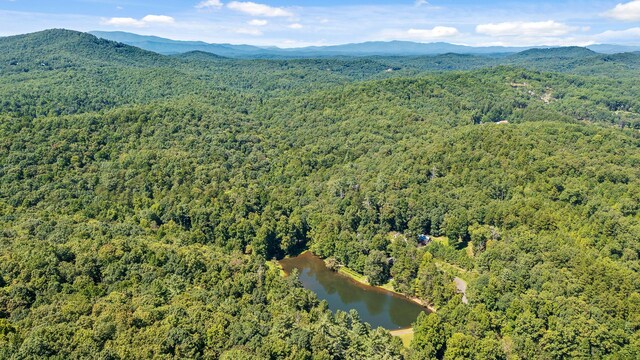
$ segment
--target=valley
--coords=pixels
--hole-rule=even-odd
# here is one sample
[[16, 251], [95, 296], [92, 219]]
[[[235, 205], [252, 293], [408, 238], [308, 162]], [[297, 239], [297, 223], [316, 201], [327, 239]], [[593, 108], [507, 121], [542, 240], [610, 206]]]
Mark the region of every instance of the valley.
[[[423, 56], [327, 56], [312, 58], [232, 58], [201, 52], [164, 55], [70, 30], [50, 30], [0, 38], [0, 359], [48, 358], [361, 359], [498, 359], [637, 358], [640, 353], [640, 135], [640, 54], [633, 53], [604, 54], [578, 47], [531, 49], [497, 57], [484, 54], [447, 54]], [[366, 288], [326, 269], [321, 258], [332, 268], [351, 269], [351, 275], [420, 301], [434, 312], [394, 294]], [[286, 263], [308, 250], [318, 268]], [[301, 277], [283, 276], [276, 262], [280, 260], [287, 274], [299, 267]], [[390, 333], [411, 326], [413, 333]]]

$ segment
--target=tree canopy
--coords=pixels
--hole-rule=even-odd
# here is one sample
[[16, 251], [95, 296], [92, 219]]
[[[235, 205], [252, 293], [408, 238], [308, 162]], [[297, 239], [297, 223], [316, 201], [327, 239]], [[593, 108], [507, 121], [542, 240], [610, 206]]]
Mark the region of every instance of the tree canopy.
[[[291, 60], [237, 60], [199, 54], [163, 56], [76, 32], [54, 30], [0, 40], [0, 358], [111, 358], [346, 359], [457, 358], [498, 359], [633, 358], [640, 356], [640, 111], [637, 55], [618, 55], [611, 61], [573, 49], [560, 52], [529, 52], [501, 61], [482, 57], [476, 66], [453, 55], [431, 58], [347, 58]], [[356, 313], [333, 313], [293, 277], [283, 278], [264, 261], [297, 253], [305, 248], [366, 275], [374, 285], [391, 281], [396, 290], [432, 305], [438, 312], [417, 318], [412, 348], [403, 350], [400, 340], [360, 322]], [[465, 305], [452, 280], [460, 275], [468, 281]], [[417, 243], [421, 233], [437, 239], [425, 246]]]

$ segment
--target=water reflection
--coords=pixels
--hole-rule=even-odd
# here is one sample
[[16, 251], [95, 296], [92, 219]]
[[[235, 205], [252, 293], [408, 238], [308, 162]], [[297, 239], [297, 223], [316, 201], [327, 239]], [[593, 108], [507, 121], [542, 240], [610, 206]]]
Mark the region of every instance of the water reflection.
[[353, 280], [332, 271], [327, 268], [322, 260], [308, 252], [295, 258], [284, 259], [280, 262], [285, 272], [289, 273], [297, 268], [299, 272], [299, 278], [304, 287], [315, 292], [320, 300], [326, 300], [331, 310], [339, 310], [348, 311], [352, 309], [357, 310], [362, 321], [368, 322], [374, 327], [380, 326], [390, 330], [410, 327], [420, 313], [427, 310], [399, 295], [373, 287], [363, 285]]

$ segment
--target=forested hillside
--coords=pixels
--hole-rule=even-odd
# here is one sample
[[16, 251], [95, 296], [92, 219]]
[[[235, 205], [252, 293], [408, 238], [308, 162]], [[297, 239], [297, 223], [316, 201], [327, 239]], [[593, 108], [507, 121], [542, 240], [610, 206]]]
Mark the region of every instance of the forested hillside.
[[[531, 51], [500, 60], [451, 54], [437, 57], [279, 60], [235, 60], [198, 53], [163, 56], [73, 31], [54, 30], [0, 40], [0, 358], [213, 358], [236, 359], [497, 359], [640, 358], [640, 110], [638, 54], [618, 55], [610, 62], [583, 49], [567, 49], [559, 53]], [[438, 312], [418, 318], [411, 349], [403, 349], [400, 340], [360, 322], [356, 313], [333, 313], [292, 277], [283, 278], [264, 261], [298, 253], [305, 248], [366, 275], [377, 284], [392, 279], [395, 290], [430, 303]], [[469, 305], [463, 304], [446, 266], [467, 275]], [[428, 234], [441, 240], [418, 247], [417, 234]], [[401, 233], [408, 241], [389, 241], [389, 233]]]

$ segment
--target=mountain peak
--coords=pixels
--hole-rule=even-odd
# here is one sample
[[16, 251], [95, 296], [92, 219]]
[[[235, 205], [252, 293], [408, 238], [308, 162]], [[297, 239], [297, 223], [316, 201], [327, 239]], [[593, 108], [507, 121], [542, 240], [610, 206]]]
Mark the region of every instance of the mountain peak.
[[11, 64], [7, 69], [11, 70], [14, 65], [14, 70], [23, 71], [45, 68], [49, 69], [66, 67], [83, 62], [89, 62], [93, 64], [110, 63], [117, 63], [129, 65], [146, 64], [159, 61], [163, 58], [161, 55], [131, 46], [99, 38], [91, 34], [65, 29], [51, 29], [33, 33], [0, 38], [0, 65]]
[[587, 48], [575, 46], [569, 46], [565, 47], [559, 47], [537, 48], [526, 50], [517, 54], [517, 56], [524, 57], [567, 57], [588, 56], [592, 56], [597, 55], [597, 53]]

